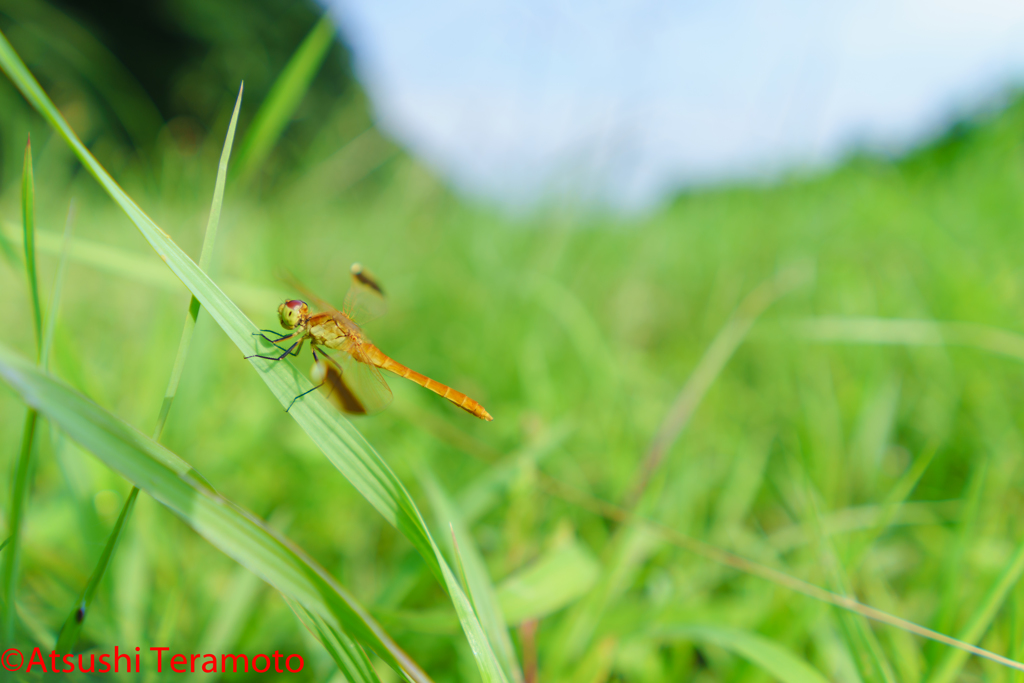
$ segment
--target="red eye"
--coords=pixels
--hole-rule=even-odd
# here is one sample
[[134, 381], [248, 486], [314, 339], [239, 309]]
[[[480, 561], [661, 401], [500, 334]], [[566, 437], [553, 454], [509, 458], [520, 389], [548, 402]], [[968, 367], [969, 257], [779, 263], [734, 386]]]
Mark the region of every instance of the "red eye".
[[304, 301], [298, 300], [289, 300], [284, 303], [288, 308], [296, 312], [306, 305]]

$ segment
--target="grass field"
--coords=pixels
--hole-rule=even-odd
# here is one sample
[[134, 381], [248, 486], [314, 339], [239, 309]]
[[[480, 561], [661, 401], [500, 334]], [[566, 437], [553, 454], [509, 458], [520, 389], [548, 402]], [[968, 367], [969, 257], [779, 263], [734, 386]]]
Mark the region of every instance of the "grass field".
[[[322, 417], [317, 397], [286, 414], [280, 401], [307, 388], [308, 350], [288, 368], [242, 358], [259, 348], [198, 274], [185, 287], [142, 237], [145, 232], [78, 162], [69, 146], [5, 79], [0, 85], [2, 267], [0, 453], [9, 482], [0, 492], [0, 528], [10, 537], [18, 481], [27, 493], [21, 533], [0, 552], [5, 567], [16, 549], [18, 570], [4, 577], [4, 642], [50, 650], [78, 605], [134, 482], [144, 489], [85, 613], [73, 652], [160, 647], [183, 653], [300, 653], [307, 666], [284, 681], [402, 680], [360, 625], [377, 623], [432, 680], [649, 681], [1018, 681], [1021, 673], [837, 604], [847, 595], [879, 611], [1013, 659], [1024, 659], [1024, 501], [1023, 364], [1024, 104], [958, 128], [940, 143], [898, 161], [855, 157], [833, 172], [757, 188], [729, 188], [683, 195], [647, 218], [625, 219], [555, 206], [513, 218], [450, 193], [433, 174], [371, 131], [360, 135], [350, 101], [341, 105], [294, 167], [229, 171], [208, 276], [257, 328], [277, 327], [275, 308], [291, 293], [277, 275], [289, 269], [329, 301], [342, 301], [354, 260], [370, 266], [389, 292], [390, 313], [365, 329], [386, 354], [479, 400], [496, 419], [484, 424], [411, 383], [393, 377], [394, 405], [379, 416], [351, 420], [371, 450], [337, 417]], [[235, 93], [225, 92], [222, 110], [199, 141], [168, 131], [153, 158], [132, 157], [104, 136], [102, 116], [65, 100], [60, 109], [122, 188], [183, 251], [198, 260]], [[192, 290], [206, 307], [200, 314], [160, 443], [209, 481], [219, 499], [147, 441], [106, 423], [63, 389], [34, 394], [40, 413], [27, 470], [19, 468], [28, 386], [52, 386], [34, 370], [38, 350], [23, 248], [23, 155], [30, 133], [42, 330], [54, 318], [49, 373], [147, 436], [154, 430], [179, 348]], [[244, 540], [235, 506], [252, 512], [303, 550], [366, 611], [357, 618], [278, 569], [265, 530], [255, 551]], [[150, 670], [121, 680], [176, 680]], [[223, 681], [265, 680], [252, 672], [224, 675]]]

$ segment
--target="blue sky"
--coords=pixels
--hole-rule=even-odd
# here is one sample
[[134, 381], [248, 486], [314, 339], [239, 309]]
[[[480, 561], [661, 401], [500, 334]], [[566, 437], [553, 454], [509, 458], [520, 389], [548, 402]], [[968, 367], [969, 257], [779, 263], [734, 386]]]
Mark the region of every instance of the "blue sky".
[[629, 210], [648, 209], [681, 188], [727, 182], [769, 179], [787, 171], [827, 167], [857, 147], [899, 153], [940, 133], [954, 119], [997, 101], [1012, 85], [1024, 85], [1024, 2], [1001, 0], [869, 0], [847, 3], [735, 0], [713, 3], [658, 0], [529, 0], [477, 2], [466, 0], [327, 0], [354, 52], [357, 74], [370, 95], [380, 127], [463, 192], [517, 207], [570, 197]]

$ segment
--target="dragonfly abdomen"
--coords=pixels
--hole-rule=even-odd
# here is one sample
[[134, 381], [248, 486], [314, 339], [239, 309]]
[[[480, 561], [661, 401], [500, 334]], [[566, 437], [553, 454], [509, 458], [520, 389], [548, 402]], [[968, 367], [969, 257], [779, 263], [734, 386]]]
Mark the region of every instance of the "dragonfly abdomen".
[[478, 402], [464, 394], [448, 386], [434, 380], [395, 361], [374, 347], [379, 357], [371, 359], [380, 367], [412, 381], [437, 394], [477, 417], [487, 421], [493, 420], [492, 416]]

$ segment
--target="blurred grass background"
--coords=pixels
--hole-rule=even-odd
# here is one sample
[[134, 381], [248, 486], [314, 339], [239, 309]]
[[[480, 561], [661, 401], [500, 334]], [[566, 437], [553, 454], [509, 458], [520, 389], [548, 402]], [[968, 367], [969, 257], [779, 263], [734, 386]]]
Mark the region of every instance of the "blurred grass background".
[[[211, 275], [258, 325], [276, 328], [275, 308], [288, 293], [276, 276], [288, 268], [328, 300], [342, 301], [353, 260], [370, 266], [389, 292], [390, 313], [366, 330], [394, 358], [481, 401], [496, 419], [485, 425], [408, 382], [393, 378], [394, 405], [382, 415], [356, 422], [425, 508], [431, 508], [423, 469], [432, 468], [465, 517], [501, 595], [521, 655], [536, 648], [541, 680], [768, 680], [764, 670], [713, 639], [671, 635], [682, 626], [731, 627], [767, 638], [836, 680], [931, 680], [950, 651], [887, 626], [873, 626], [881, 674], [862, 662], [871, 641], [834, 608], [680, 550], [662, 533], [623, 532], [598, 503], [625, 504], [655, 432], [712, 340], [751, 290], [786, 267], [813, 268], [814, 280], [771, 306], [720, 374], [652, 481], [640, 509], [647, 519], [837, 591], [837, 573], [863, 602], [953, 636], [974, 632], [982, 647], [1023, 657], [1024, 589], [1019, 588], [1021, 541], [1021, 315], [1024, 302], [1017, 235], [1024, 218], [1024, 104], [958, 127], [937, 143], [904, 159], [855, 158], [823, 176], [686, 194], [651, 216], [624, 219], [556, 205], [514, 218], [451, 194], [429, 170], [396, 148], [372, 127], [372, 115], [336, 43], [278, 144], [257, 175], [229, 183]], [[240, 79], [246, 82], [240, 137], [292, 53], [320, 17], [316, 6], [294, 3], [181, 3], [157, 22], [169, 36], [159, 50], [81, 8], [25, 1], [0, 3], [0, 25], [89, 148], [132, 196], [188, 252], [197, 258], [223, 137]], [[163, 442], [200, 470], [225, 496], [281, 528], [353, 592], [437, 681], [474, 680], [476, 667], [449, 603], [412, 546], [380, 518], [314, 448], [208, 317], [203, 314]], [[0, 82], [0, 297], [6, 342], [30, 355], [33, 343], [20, 247], [20, 175], [26, 134], [33, 139], [41, 281], [48, 301], [68, 205], [75, 200], [74, 251], [57, 323], [52, 371], [146, 433], [159, 411], [189, 295], [6, 79]], [[84, 629], [83, 648], [149, 643], [197, 653], [213, 641], [228, 651], [299, 651], [317, 662], [296, 680], [330, 680], [332, 664], [274, 593], [144, 495]], [[90, 574], [130, 486], [58, 433], [44, 429], [29, 500], [19, 592], [26, 628], [36, 636], [56, 632]], [[0, 456], [12, 470], [24, 406], [5, 385], [0, 391]], [[878, 319], [976, 323], [963, 335], [921, 334]], [[1020, 680], [998, 666], [970, 659], [946, 680]], [[545, 595], [515, 592], [524, 572], [543, 575]], [[0, 518], [7, 525], [9, 487], [2, 488]], [[986, 342], [1001, 330], [1001, 352]]]

